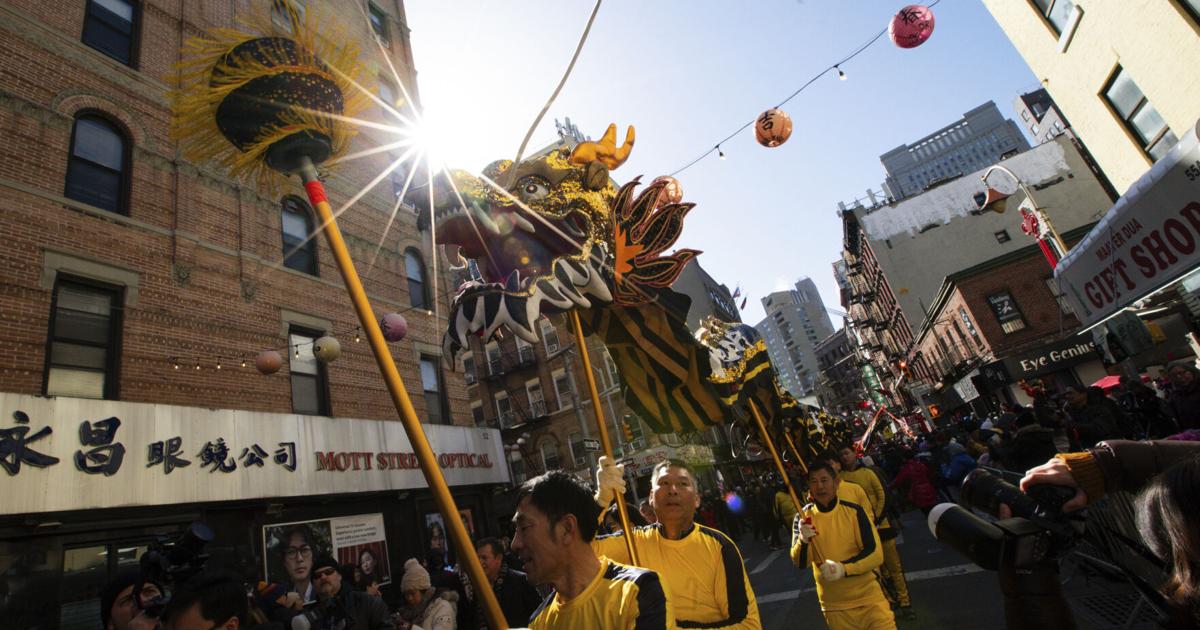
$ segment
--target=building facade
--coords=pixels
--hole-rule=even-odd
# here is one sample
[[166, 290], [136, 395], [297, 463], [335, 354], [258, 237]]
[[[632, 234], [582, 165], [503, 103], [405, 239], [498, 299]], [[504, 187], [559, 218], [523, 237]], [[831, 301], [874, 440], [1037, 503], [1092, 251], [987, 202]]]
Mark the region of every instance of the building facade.
[[1034, 145], [1040, 145], [1054, 138], [1064, 134], [1070, 126], [1065, 117], [1055, 104], [1047, 91], [1044, 88], [1020, 95], [1014, 100], [1014, 107], [1019, 119], [1034, 140]]
[[[897, 203], [853, 208], [864, 235], [910, 324], [920, 327], [945, 276], [1026, 246], [1029, 238], [1021, 232], [1022, 217], [1017, 208], [1025, 199], [1007, 172], [992, 172], [987, 184], [1000, 191], [1014, 193], [1006, 200], [1003, 212], [979, 211], [986, 189], [979, 170]], [[999, 162], [1032, 190], [1039, 208], [1043, 208], [1061, 233], [1082, 225], [1093, 223], [1111, 206], [1112, 199], [1073, 142], [1064, 136]]]
[[836, 332], [819, 343], [815, 350], [820, 372], [816, 390], [820, 405], [824, 409], [840, 412], [851, 410], [858, 402], [868, 398], [862, 384], [862, 378], [856, 350], [847, 333], [847, 328], [844, 326]]
[[[363, 543], [397, 572], [404, 558], [448, 547], [443, 525], [350, 304], [336, 265], [300, 186], [271, 195], [179, 157], [170, 134], [169, 90], [184, 40], [216, 27], [229, 27], [250, 10], [271, 10], [271, 3], [70, 0], [52, 4], [18, 0], [0, 6], [7, 50], [0, 64], [0, 123], [7, 140], [0, 149], [0, 224], [7, 244], [0, 256], [0, 327], [9, 349], [0, 369], [1, 447], [0, 578], [9, 590], [0, 609], [5, 628], [96, 628], [101, 585], [117, 570], [133, 565], [158, 536], [175, 537], [193, 521], [206, 521], [214, 532], [209, 562], [253, 579], [279, 578], [282, 523], [325, 532], [314, 550], [353, 562], [338, 542], [342, 525], [371, 529]], [[408, 320], [408, 337], [390, 345], [393, 358], [468, 525], [476, 533], [497, 531], [490, 487], [509, 481], [498, 432], [473, 428], [463, 377], [443, 368], [440, 343], [449, 283], [432, 272], [432, 247], [407, 206], [385, 230], [397, 202], [394, 187], [385, 181], [362, 196], [338, 220], [376, 313], [401, 312]], [[362, 12], [357, 2], [338, 0], [320, 6], [338, 12], [380, 94], [396, 103], [417, 101], [405, 9], [399, 0], [374, 0]], [[392, 161], [380, 153], [330, 170], [325, 184], [334, 207], [355, 195]], [[326, 335], [340, 340], [341, 358], [327, 363], [314, 359], [314, 340]], [[283, 368], [269, 375], [254, 369], [257, 354], [276, 350]], [[387, 136], [365, 129], [352, 141], [351, 152], [382, 145]], [[387, 114], [375, 108], [363, 118], [385, 122]], [[311, 2], [293, 2], [298, 10], [318, 11]]]
[[1192, 61], [1200, 56], [1200, 13], [1194, 0], [1138, 0], [1110, 3], [1104, 0], [1039, 0], [1032, 2], [984, 1], [985, 5], [1065, 115], [1117, 190], [1122, 193], [1195, 124], [1200, 116], [1200, 79]]
[[1003, 118], [994, 102], [990, 101], [963, 114], [962, 118], [910, 144], [901, 145], [881, 155], [880, 160], [886, 173], [884, 188], [886, 195], [894, 201], [918, 194], [934, 183], [975, 171], [999, 161], [1004, 156], [1027, 150], [1029, 145], [1014, 121]]
[[806, 277], [796, 282], [794, 290], [774, 292], [760, 300], [767, 316], [755, 326], [766, 342], [769, 354], [783, 388], [797, 398], [812, 394], [816, 386], [819, 370], [815, 349], [819, 342], [834, 333], [833, 328], [822, 300], [813, 281]]

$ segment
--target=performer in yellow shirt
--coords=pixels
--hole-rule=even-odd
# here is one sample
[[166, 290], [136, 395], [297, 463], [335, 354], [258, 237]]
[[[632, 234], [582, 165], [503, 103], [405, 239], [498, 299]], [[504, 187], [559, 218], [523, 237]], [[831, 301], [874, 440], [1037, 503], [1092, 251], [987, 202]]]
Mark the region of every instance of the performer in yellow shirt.
[[885, 515], [886, 492], [879, 478], [874, 471], [860, 464], [855, 450], [850, 447], [843, 447], [839, 453], [842, 465], [840, 475], [843, 480], [854, 482], [863, 488], [870, 498], [873, 517], [883, 546], [884, 563], [900, 608], [899, 614], [902, 619], [914, 619], [915, 615], [911, 609], [911, 603], [903, 570], [896, 544], [897, 533]]
[[[755, 598], [739, 549], [724, 533], [693, 522], [700, 503], [694, 475], [689, 466], [680, 460], [667, 460], [656, 465], [651, 474], [651, 503], [658, 520], [655, 524], [634, 529], [633, 535], [641, 566], [657, 571], [664, 581], [680, 628], [697, 628], [761, 630], [761, 623]], [[602, 456], [597, 476], [596, 502], [604, 506], [625, 492], [622, 468]], [[592, 544], [596, 553], [623, 562], [630, 562], [623, 533], [597, 538]]]
[[807, 504], [794, 519], [791, 559], [799, 568], [811, 564], [822, 610], [830, 630], [895, 630], [895, 619], [879, 585], [876, 572], [883, 560], [878, 536], [865, 507], [838, 498], [839, 477], [828, 461], [817, 460], [810, 467], [807, 478], [813, 503]]
[[673, 613], [658, 574], [650, 570], [623, 565], [596, 555], [592, 548], [600, 512], [589, 490], [574, 476], [562, 471], [552, 471], [526, 482], [521, 488], [514, 521], [515, 530], [510, 549], [522, 560], [531, 584], [554, 586], [554, 590], [531, 617], [529, 627], [533, 630], [644, 630], [668, 630], [676, 627]]

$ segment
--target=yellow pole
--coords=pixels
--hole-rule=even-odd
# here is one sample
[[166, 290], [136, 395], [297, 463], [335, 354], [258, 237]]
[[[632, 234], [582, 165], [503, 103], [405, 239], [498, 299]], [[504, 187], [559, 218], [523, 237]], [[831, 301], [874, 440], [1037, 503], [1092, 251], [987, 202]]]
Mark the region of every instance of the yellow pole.
[[765, 423], [754, 400], [749, 400], [750, 407], [758, 428], [778, 470], [788, 490], [790, 497], [798, 511], [802, 510], [803, 505], [799, 500], [786, 471], [774, 443], [769, 434]]
[[[580, 320], [577, 310], [570, 310], [571, 321], [574, 328], [575, 340], [583, 366], [586, 381], [588, 386], [600, 439], [604, 453], [610, 460], [614, 458], [612, 447], [599, 397], [598, 391], [591, 365], [589, 352], [585, 343]], [[634, 543], [624, 497], [618, 495], [616, 502], [620, 522], [624, 533], [623, 537], [633, 565], [640, 566], [640, 561]]]
[[805, 461], [796, 447], [790, 430], [785, 430], [784, 435], [789, 448], [801, 469], [802, 474], [807, 474], [808, 468]]
[[434, 499], [455, 546], [459, 562], [465, 567], [478, 595], [482, 599], [484, 612], [491, 628], [495, 630], [507, 630], [508, 626], [460, 517], [458, 510], [400, 376], [362, 285], [315, 170], [311, 163], [306, 160], [300, 173], [311, 201], [318, 214], [330, 247], [366, 337]]

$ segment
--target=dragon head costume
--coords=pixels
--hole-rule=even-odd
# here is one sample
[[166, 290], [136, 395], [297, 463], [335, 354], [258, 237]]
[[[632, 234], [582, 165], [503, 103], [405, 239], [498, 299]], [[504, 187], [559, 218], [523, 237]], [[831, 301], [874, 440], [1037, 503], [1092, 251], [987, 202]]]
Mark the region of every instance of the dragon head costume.
[[671, 287], [699, 251], [681, 248], [668, 253], [681, 233], [685, 217], [695, 204], [680, 201], [675, 180], [660, 177], [639, 191], [640, 177], [618, 187], [608, 175], [628, 158], [636, 137], [631, 126], [622, 145], [616, 143], [617, 126], [611, 124], [601, 139], [553, 149], [514, 165], [509, 159], [492, 163], [478, 177], [458, 170], [436, 183], [432, 196], [434, 238], [462, 268], [473, 263], [479, 273], [461, 285], [453, 299], [443, 346], [449, 358], [468, 345], [471, 334], [488, 340], [502, 327], [531, 343], [538, 342], [538, 318], [578, 308], [585, 333], [600, 335], [622, 376], [627, 404], [658, 433], [687, 432], [745, 417], [740, 411], [753, 398], [776, 430], [793, 427], [810, 454], [825, 440], [802, 420], [811, 416], [776, 384], [764, 343], [752, 326], [710, 318], [694, 333], [686, 324], [691, 298]]

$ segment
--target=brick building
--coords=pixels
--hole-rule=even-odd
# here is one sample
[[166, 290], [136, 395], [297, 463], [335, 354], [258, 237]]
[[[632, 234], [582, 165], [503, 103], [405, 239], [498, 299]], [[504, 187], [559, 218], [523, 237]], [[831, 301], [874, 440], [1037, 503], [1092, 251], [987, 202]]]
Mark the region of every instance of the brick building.
[[[169, 135], [169, 94], [182, 41], [252, 10], [270, 10], [271, 3], [73, 0], [57, 3], [17, 0], [0, 5], [0, 78], [0, 191], [0, 227], [7, 245], [0, 255], [0, 335], [8, 351], [0, 362], [0, 396], [5, 440], [20, 438], [21, 449], [6, 451], [0, 485], [0, 570], [10, 589], [4, 627], [94, 627], [99, 584], [138, 555], [154, 535], [178, 533], [190, 520], [206, 520], [217, 535], [208, 548], [215, 562], [250, 576], [278, 570], [276, 523], [307, 522], [333, 532], [326, 542], [336, 546], [338, 517], [377, 522], [375, 550], [396, 563], [431, 546], [446, 548], [444, 531], [366, 343], [323, 237], [302, 243], [317, 225], [299, 186], [272, 196], [180, 158]], [[341, 214], [339, 222], [376, 313], [403, 312], [409, 322], [408, 338], [391, 346], [393, 357], [472, 530], [493, 529], [488, 485], [508, 481], [497, 432], [473, 428], [465, 382], [440, 363], [448, 278], [434, 278], [429, 235], [418, 231], [412, 209], [402, 206], [385, 236], [390, 214], [398, 207], [393, 184], [384, 181]], [[385, 54], [415, 99], [415, 72], [401, 0], [321, 3], [339, 14], [384, 99], [402, 102]], [[325, 184], [336, 210], [396, 157], [379, 154], [332, 169]], [[325, 334], [341, 340], [341, 358], [325, 365], [312, 358], [312, 340]], [[283, 370], [265, 377], [253, 369], [255, 354], [274, 348], [284, 357]], [[387, 133], [364, 129], [350, 151], [381, 145]], [[316, 3], [292, 0], [297, 9], [315, 11]], [[386, 114], [375, 108], [364, 117], [383, 122]]]

